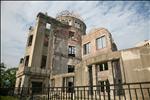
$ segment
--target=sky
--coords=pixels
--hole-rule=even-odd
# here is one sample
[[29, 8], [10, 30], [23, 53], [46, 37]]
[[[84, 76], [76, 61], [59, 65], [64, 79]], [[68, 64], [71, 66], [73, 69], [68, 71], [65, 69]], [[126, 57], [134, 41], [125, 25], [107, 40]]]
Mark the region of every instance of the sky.
[[148, 1], [2, 1], [1, 4], [1, 62], [5, 63], [7, 67], [18, 67], [19, 62], [21, 57], [24, 57], [28, 30], [30, 26], [34, 26], [34, 25], [36, 21], [36, 17], [39, 12], [47, 12], [49, 16], [50, 16], [55, 18], [57, 13], [62, 12], [60, 11], [66, 10], [73, 11], [77, 13], [81, 16], [87, 27], [87, 34], [91, 29], [95, 28], [99, 28], [102, 27], [108, 29], [112, 36], [119, 50], [124, 49], [131, 48], [135, 46], [138, 42], [150, 39], [150, 2]]

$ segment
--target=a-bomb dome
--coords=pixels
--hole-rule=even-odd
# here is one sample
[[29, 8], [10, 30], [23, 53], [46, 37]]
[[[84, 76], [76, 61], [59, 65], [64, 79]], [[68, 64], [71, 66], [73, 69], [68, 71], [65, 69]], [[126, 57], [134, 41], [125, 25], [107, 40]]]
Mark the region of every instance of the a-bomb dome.
[[69, 16], [74, 17], [83, 21], [83, 20], [80, 15], [76, 12], [72, 11], [71, 11], [66, 10], [62, 11], [58, 13], [57, 12], [56, 19], [62, 16]]

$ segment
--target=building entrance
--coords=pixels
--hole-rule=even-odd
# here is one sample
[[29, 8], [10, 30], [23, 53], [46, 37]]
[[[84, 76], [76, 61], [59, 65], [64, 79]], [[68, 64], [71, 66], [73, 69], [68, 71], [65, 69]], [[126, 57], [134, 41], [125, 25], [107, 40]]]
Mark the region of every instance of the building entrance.
[[34, 94], [43, 92], [42, 91], [42, 82], [32, 82], [32, 93]]

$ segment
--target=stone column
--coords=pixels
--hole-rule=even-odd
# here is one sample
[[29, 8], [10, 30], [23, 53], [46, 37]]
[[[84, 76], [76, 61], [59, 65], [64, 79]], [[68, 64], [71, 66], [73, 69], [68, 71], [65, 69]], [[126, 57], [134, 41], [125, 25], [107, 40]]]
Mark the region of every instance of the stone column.
[[22, 76], [21, 88], [22, 87], [28, 87], [28, 82], [29, 84], [28, 80], [29, 82], [28, 77], [29, 76], [26, 75]]
[[92, 71], [93, 81], [93, 85], [96, 85], [96, 65], [94, 63], [92, 66]]
[[[109, 84], [114, 84], [114, 80], [113, 71], [113, 67], [111, 61], [108, 61], [108, 69], [109, 73], [108, 76]], [[108, 96], [109, 94], [108, 98], [109, 96], [108, 100], [110, 100], [111, 95], [113, 95], [113, 91], [110, 90], [114, 89], [114, 86], [110, 86], [110, 88], [109, 86], [110, 92], [107, 93], [109, 93]]]
[[120, 67], [122, 79], [122, 83], [126, 83], [126, 82], [125, 69], [124, 68], [123, 59], [120, 58], [119, 63], [120, 63]]
[[109, 72], [108, 79], [110, 84], [114, 84], [113, 75], [113, 69], [111, 61], [108, 61], [108, 68]]
[[20, 77], [17, 77], [16, 80], [15, 88], [14, 93], [17, 94], [19, 93], [19, 87], [20, 89], [19, 85], [20, 81]]
[[89, 79], [89, 90], [91, 91], [89, 91], [91, 96], [92, 94], [93, 96], [93, 76], [92, 65], [89, 65], [88, 67]]
[[23, 75], [25, 76], [22, 76], [21, 87], [22, 87], [21, 92], [23, 94], [28, 94], [29, 92], [29, 84], [28, 86], [29, 82], [29, 77], [27, 75]]
[[[93, 86], [96, 85], [97, 85], [97, 68], [96, 64], [93, 64], [92, 66], [92, 70], [93, 82]], [[93, 90], [97, 90], [97, 87], [93, 87]], [[97, 91], [93, 92], [93, 93], [95, 96], [95, 92]]]

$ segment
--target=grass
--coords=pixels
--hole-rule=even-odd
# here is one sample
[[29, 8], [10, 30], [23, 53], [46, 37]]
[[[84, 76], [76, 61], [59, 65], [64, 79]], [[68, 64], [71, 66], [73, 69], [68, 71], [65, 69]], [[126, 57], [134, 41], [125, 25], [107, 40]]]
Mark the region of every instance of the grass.
[[10, 96], [0, 96], [0, 100], [18, 100], [16, 97]]

